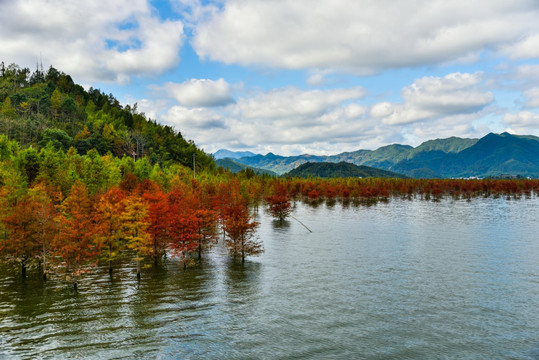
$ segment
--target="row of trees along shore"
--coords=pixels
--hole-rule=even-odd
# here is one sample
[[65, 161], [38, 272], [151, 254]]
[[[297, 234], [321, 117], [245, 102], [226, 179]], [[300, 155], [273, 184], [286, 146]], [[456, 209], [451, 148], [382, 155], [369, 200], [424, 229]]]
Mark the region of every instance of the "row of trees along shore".
[[39, 268], [44, 279], [52, 275], [68, 279], [76, 286], [82, 274], [96, 269], [98, 264], [108, 264], [109, 273], [129, 260], [135, 261], [138, 278], [144, 266], [160, 263], [164, 256], [171, 256], [189, 267], [221, 238], [231, 256], [244, 260], [263, 251], [261, 240], [257, 236], [256, 214], [262, 205], [279, 221], [284, 221], [293, 211], [292, 202], [304, 201], [315, 206], [322, 201], [368, 205], [394, 197], [430, 199], [437, 200], [444, 196], [468, 199], [479, 196], [535, 197], [539, 189], [539, 180], [445, 180], [356, 178], [326, 179], [274, 178], [256, 175], [248, 169], [237, 174], [216, 167], [213, 159], [169, 126], [161, 125], [137, 111], [137, 106], [122, 106], [112, 94], [107, 95], [95, 89], [86, 90], [73, 82], [70, 76], [50, 67], [46, 72], [39, 68], [33, 73], [14, 64], [8, 66], [0, 64], [0, 262], [17, 265], [24, 278], [28, 267]]
[[244, 261], [246, 257], [259, 254], [264, 250], [256, 232], [258, 224], [255, 220], [259, 206], [265, 206], [274, 217], [282, 221], [292, 212], [295, 200], [315, 204], [325, 200], [369, 204], [392, 197], [417, 198], [436, 200], [444, 196], [468, 199], [479, 196], [535, 197], [539, 189], [539, 179], [498, 180], [345, 178], [325, 179], [276, 178], [255, 175], [251, 170], [233, 174], [221, 168], [198, 171], [195, 180], [193, 170], [178, 164], [162, 167], [158, 164], [151, 165], [147, 157], [135, 160], [127, 156], [119, 158], [109, 154], [101, 156], [94, 149], [81, 156], [73, 147], [66, 152], [50, 143], [39, 150], [30, 147], [22, 150], [17, 142], [0, 134], [0, 260], [5, 262], [18, 264], [24, 277], [28, 266], [39, 266], [45, 279], [49, 274], [61, 274], [77, 285], [80, 275], [106, 262], [110, 272], [125, 259], [133, 259], [139, 278], [144, 264], [159, 264], [165, 254], [187, 265], [199, 258], [222, 237], [225, 245], [231, 255]]

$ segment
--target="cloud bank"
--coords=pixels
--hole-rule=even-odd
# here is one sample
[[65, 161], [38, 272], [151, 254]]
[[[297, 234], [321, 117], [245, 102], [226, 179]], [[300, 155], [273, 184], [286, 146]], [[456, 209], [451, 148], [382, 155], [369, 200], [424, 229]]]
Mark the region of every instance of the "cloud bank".
[[297, 0], [293, 1], [279, 0], [229, 0], [219, 9], [208, 12], [197, 22], [193, 45], [200, 57], [232, 64], [253, 65], [292, 69], [325, 69], [343, 71], [356, 74], [370, 74], [392, 68], [412, 67], [456, 61], [477, 60], [482, 51], [504, 52], [515, 58], [539, 57], [539, 7], [531, 0], [502, 0], [498, 1], [478, 0], [471, 3], [467, 0], [363, 1], [336, 0], [328, 1]]
[[184, 41], [183, 24], [179, 21], [163, 21], [158, 18], [149, 4], [143, 0], [125, 0], [111, 1], [99, 0], [82, 2], [26, 0], [27, 1], [2, 1], [0, 15], [0, 37], [2, 41], [2, 58], [21, 64], [27, 64], [34, 59], [42, 57], [44, 63], [51, 64], [58, 69], [85, 81], [99, 81], [125, 83], [133, 76], [147, 75], [151, 76], [176, 66], [180, 62], [179, 51]]

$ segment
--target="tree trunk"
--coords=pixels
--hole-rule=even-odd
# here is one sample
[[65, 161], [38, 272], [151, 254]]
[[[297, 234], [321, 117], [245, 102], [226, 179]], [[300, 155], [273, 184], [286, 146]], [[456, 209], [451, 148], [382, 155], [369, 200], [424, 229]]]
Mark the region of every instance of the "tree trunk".
[[242, 261], [242, 265], [245, 261], [245, 248], [244, 239], [242, 236], [241, 245]]
[[21, 263], [21, 271], [22, 279], [25, 279], [26, 277], [26, 260], [23, 260]]
[[43, 241], [43, 250], [42, 257], [43, 269], [42, 267], [43, 280], [47, 280], [47, 268], [46, 257], [45, 248], [45, 244]]
[[112, 253], [112, 243], [109, 243], [109, 274], [112, 274], [113, 272], [112, 263], [112, 259], [110, 258]]

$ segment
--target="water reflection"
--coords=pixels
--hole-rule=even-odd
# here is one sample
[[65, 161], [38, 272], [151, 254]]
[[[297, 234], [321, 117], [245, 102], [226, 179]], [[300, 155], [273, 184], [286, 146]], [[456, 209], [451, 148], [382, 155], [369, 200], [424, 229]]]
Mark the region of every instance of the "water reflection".
[[290, 228], [291, 225], [290, 220], [284, 219], [286, 220], [279, 221], [281, 220], [275, 220], [275, 218], [272, 222], [272, 227], [277, 231], [285, 231]]

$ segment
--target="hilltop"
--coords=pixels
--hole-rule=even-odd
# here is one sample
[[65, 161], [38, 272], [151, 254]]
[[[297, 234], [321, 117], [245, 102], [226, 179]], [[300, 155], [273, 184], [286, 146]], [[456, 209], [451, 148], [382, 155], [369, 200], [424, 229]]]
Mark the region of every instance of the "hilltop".
[[151, 164], [166, 165], [176, 163], [192, 168], [194, 156], [197, 168], [215, 168], [213, 158], [202, 151], [192, 141], [184, 139], [181, 133], [169, 126], [159, 124], [154, 120], [147, 118], [145, 114], [138, 111], [137, 104], [124, 106], [111, 94], [106, 94], [96, 89], [85, 90], [82, 86], [75, 83], [70, 76], [51, 66], [47, 71], [37, 70], [32, 73], [28, 68], [21, 68], [14, 63], [6, 67], [2, 61], [0, 65], [0, 133], [5, 135], [11, 140], [16, 140], [22, 148], [32, 147], [41, 149], [51, 142], [56, 149], [66, 151], [72, 147], [82, 156], [94, 148], [101, 156], [109, 153], [120, 158], [126, 156], [137, 158], [148, 158]]

